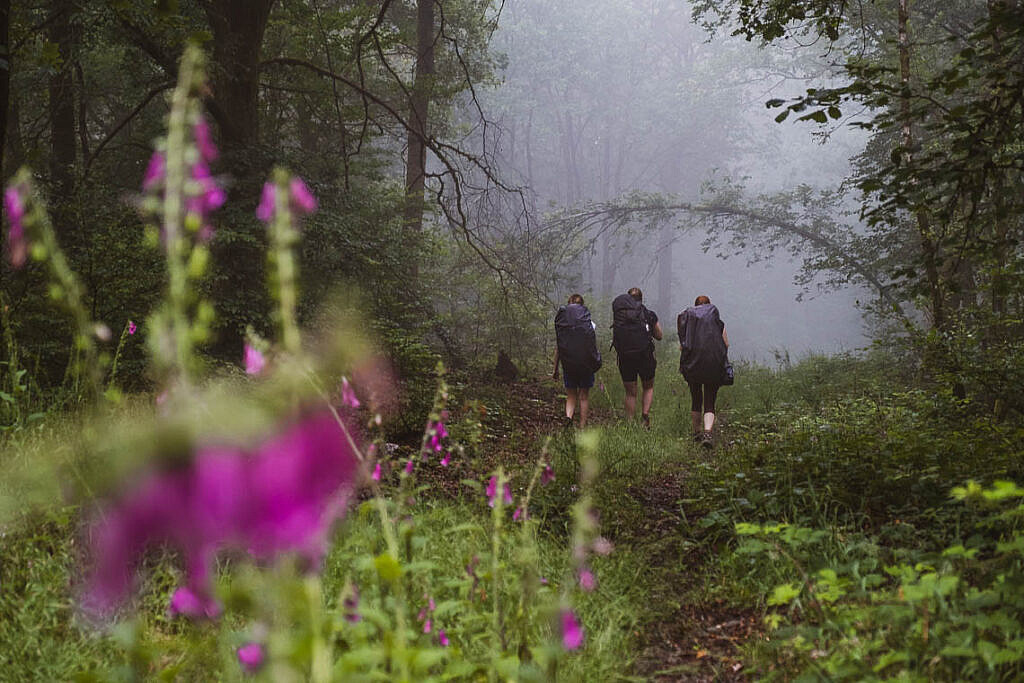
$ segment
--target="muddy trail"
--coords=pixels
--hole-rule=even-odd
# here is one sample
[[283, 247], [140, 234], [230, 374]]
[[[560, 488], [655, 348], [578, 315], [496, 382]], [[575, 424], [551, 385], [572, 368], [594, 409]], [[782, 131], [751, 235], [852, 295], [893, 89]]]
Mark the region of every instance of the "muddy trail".
[[[627, 491], [643, 511], [640, 523], [610, 525], [606, 532], [617, 547], [628, 547], [649, 559], [652, 612], [644, 616], [639, 632], [635, 675], [649, 681], [751, 681], [751, 673], [744, 670], [739, 657], [739, 645], [757, 633], [759, 626], [758, 614], [701, 597], [698, 583], [707, 557], [695, 548], [703, 547], [699, 541], [701, 510], [685, 507], [688, 468], [702, 455], [692, 448], [675, 463], [648, 480], [635, 482]], [[430, 484], [436, 495], [458, 497], [462, 478], [502, 465], [508, 470], [526, 470], [534, 465], [545, 437], [564, 431], [563, 411], [564, 395], [554, 382], [522, 381], [494, 386], [476, 386], [466, 392], [486, 408], [476, 407], [481, 425], [479, 455], [470, 472], [467, 465], [434, 471]], [[616, 418], [606, 410], [596, 409], [591, 417], [594, 425], [608, 424]]]

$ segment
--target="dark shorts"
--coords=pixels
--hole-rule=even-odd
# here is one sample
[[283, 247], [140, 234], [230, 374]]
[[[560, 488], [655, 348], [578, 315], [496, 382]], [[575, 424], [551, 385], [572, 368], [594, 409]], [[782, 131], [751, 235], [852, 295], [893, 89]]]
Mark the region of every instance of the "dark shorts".
[[647, 351], [636, 354], [618, 354], [618, 361], [619, 372], [623, 382], [636, 382], [638, 377], [644, 381], [649, 381], [654, 379], [657, 361], [652, 351]]
[[584, 388], [588, 389], [593, 387], [595, 383], [595, 374], [593, 373], [578, 375], [563, 371], [563, 375], [564, 387], [568, 389], [579, 389]]

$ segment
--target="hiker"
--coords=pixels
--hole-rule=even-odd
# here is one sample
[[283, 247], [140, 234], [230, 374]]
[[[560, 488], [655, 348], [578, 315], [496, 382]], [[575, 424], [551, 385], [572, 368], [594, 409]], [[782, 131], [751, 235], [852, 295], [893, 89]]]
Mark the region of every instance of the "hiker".
[[657, 315], [642, 304], [642, 291], [634, 286], [625, 294], [620, 295], [612, 302], [613, 318], [613, 345], [616, 349], [619, 371], [625, 388], [624, 408], [627, 419], [632, 419], [636, 413], [637, 391], [637, 377], [642, 382], [641, 419], [644, 427], [650, 429], [649, 414], [652, 402], [656, 362], [654, 350], [654, 340], [662, 340], [663, 334]]
[[724, 382], [723, 375], [727, 361], [728, 337], [717, 308], [710, 301], [709, 297], [702, 295], [696, 298], [693, 306], [680, 313], [677, 319], [677, 328], [681, 349], [680, 370], [690, 390], [693, 440], [709, 450], [713, 447], [712, 432], [715, 421], [715, 403], [718, 390]]
[[566, 426], [572, 425], [577, 404], [580, 409], [580, 428], [585, 429], [589, 413], [589, 389], [594, 386], [596, 371], [601, 368], [602, 361], [596, 342], [596, 328], [580, 294], [571, 294], [566, 306], [560, 307], [555, 317], [556, 347], [552, 379], [559, 379], [559, 362], [561, 362], [566, 392], [565, 417]]

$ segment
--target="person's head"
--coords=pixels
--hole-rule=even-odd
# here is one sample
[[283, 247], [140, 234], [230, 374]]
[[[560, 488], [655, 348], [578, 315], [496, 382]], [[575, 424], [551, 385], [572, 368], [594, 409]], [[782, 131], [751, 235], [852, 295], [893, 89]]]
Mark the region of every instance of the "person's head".
[[578, 293], [574, 293], [569, 296], [568, 300], [568, 304], [575, 304], [584, 305], [584, 300], [582, 296]]
[[637, 287], [631, 287], [627, 293], [637, 301], [642, 303], [642, 296], [643, 298], [642, 291]]
[[710, 298], [705, 295], [701, 295], [696, 297], [694, 305], [697, 306], [711, 303]]

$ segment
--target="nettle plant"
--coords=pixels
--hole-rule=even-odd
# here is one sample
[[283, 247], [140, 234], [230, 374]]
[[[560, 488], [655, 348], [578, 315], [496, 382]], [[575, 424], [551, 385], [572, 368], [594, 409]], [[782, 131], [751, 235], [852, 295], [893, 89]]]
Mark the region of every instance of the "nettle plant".
[[[334, 351], [317, 356], [304, 350], [295, 314], [297, 263], [293, 249], [300, 236], [299, 218], [316, 210], [316, 201], [302, 180], [278, 168], [264, 188], [257, 215], [269, 231], [270, 286], [276, 303], [277, 339], [263, 340], [250, 331], [243, 358], [247, 379], [203, 380], [197, 350], [208, 338], [215, 313], [197, 289], [208, 268], [215, 213], [227, 197], [209, 166], [218, 156], [198, 101], [204, 80], [202, 52], [193, 47], [185, 52], [171, 103], [167, 137], [159, 141], [147, 169], [140, 202], [151, 241], [167, 255], [166, 299], [145, 323], [154, 375], [162, 385], [150, 420], [135, 415], [123, 430], [95, 428], [83, 437], [87, 506], [85, 533], [92, 560], [80, 586], [82, 623], [105, 628], [126, 651], [125, 676], [209, 674], [211, 660], [227, 678], [250, 674], [274, 680], [435, 680], [466, 677], [545, 679], [556, 675], [561, 660], [584, 645], [584, 631], [570, 605], [575, 591], [593, 591], [596, 580], [587, 560], [612, 548], [600, 535], [588, 492], [596, 473], [597, 435], [581, 434], [581, 497], [573, 509], [572, 548], [563, 578], [551, 581], [540, 575], [536, 522], [529, 514], [532, 491], [555, 477], [544, 450], [519, 501], [513, 499], [509, 474], [499, 467], [486, 483], [474, 481], [485, 522], [476, 522], [488, 539], [455, 576], [443, 576], [425, 551], [434, 540], [419, 525], [420, 470], [449, 467], [464, 450], [449, 433], [448, 388], [439, 367], [439, 389], [417, 454], [402, 459], [385, 447], [375, 402], [392, 387], [379, 361], [362, 357], [357, 333], [342, 331], [344, 342], [320, 345]], [[89, 318], [79, 282], [64, 260], [28, 170], [21, 170], [4, 195], [9, 218], [8, 255], [15, 268], [32, 258], [48, 268], [51, 295], [73, 314], [81, 380], [98, 405], [97, 423], [117, 423], [110, 407], [118, 354], [140, 325], [128, 320], [111, 364], [101, 348], [110, 332]], [[327, 593], [324, 573], [332, 540], [358, 529], [369, 542], [362, 555], [340, 563], [349, 567], [339, 589]], [[153, 559], [159, 548], [171, 551], [176, 569]], [[167, 600], [148, 614], [137, 606]], [[93, 497], [93, 487], [112, 493]], [[351, 368], [353, 384], [340, 373]], [[359, 513], [346, 515], [357, 499]]]
[[1024, 670], [1024, 488], [1001, 480], [986, 488], [974, 482], [952, 489], [951, 497], [965, 506], [960, 535], [964, 540], [944, 548], [911, 553], [904, 550], [900, 561], [884, 562], [881, 547], [852, 533], [840, 544], [833, 533], [785, 524], [736, 524], [740, 553], [756, 556], [791, 580], [775, 585], [765, 600], [772, 609], [765, 618], [771, 637], [758, 646], [781, 668], [775, 674], [786, 679], [799, 670], [801, 679], [853, 680], [1020, 680]]

